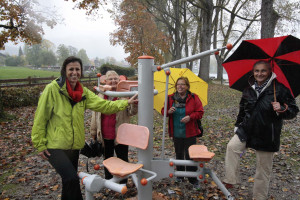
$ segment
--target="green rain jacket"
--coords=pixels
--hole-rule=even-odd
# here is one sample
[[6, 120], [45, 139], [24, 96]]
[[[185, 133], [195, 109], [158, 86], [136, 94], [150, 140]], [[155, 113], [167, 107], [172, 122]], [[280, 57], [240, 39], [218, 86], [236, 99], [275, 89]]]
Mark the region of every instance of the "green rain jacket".
[[78, 150], [84, 147], [85, 142], [84, 113], [86, 109], [90, 109], [94, 111], [106, 114], [111, 114], [125, 109], [129, 105], [127, 100], [108, 101], [100, 98], [88, 89], [82, 86], [83, 92], [81, 101], [77, 103], [73, 102], [67, 91], [64, 77], [60, 77], [46, 86], [39, 99], [38, 106], [35, 114], [34, 123], [31, 136], [33, 144], [38, 150], [40, 152], [46, 149], [74, 149]]

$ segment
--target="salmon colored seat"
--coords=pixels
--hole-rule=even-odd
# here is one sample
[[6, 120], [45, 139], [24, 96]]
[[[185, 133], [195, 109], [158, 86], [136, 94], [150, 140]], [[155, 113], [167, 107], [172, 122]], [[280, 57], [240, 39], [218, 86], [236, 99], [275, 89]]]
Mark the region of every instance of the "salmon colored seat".
[[[116, 140], [119, 144], [122, 144], [131, 146], [145, 150], [148, 146], [149, 138], [150, 133], [147, 127], [136, 125], [125, 123], [124, 123], [119, 126], [117, 133]], [[115, 157], [111, 157], [103, 161], [103, 164], [111, 174], [112, 174], [119, 177], [123, 177], [133, 173], [143, 167], [143, 164], [138, 163], [138, 164], [129, 163]]]
[[107, 168], [110, 173], [114, 175], [119, 177], [123, 177], [133, 173], [143, 167], [143, 164], [137, 164], [129, 163], [120, 159], [116, 157], [111, 157], [103, 161], [103, 165]]
[[124, 92], [127, 91], [132, 91], [132, 88], [137, 88], [138, 86], [138, 81], [134, 81], [122, 80], [124, 81], [120, 81], [117, 86], [117, 90], [116, 91]]
[[215, 153], [209, 152], [206, 146], [202, 145], [193, 145], [189, 147], [189, 155], [192, 160], [197, 161], [202, 161], [207, 162], [209, 161], [214, 157]]

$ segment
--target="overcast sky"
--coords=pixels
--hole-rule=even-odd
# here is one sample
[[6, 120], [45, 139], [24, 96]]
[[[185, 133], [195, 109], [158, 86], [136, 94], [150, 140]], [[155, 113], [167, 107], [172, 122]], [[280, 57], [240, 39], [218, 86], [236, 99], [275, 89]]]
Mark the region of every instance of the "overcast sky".
[[[73, 9], [75, 4], [71, 0], [65, 1], [67, 0], [37, 0], [41, 3], [46, 6], [53, 8], [54, 6], [58, 13], [64, 20], [63, 24], [58, 24], [52, 29], [45, 26], [44, 29], [45, 33], [44, 38], [50, 41], [56, 45], [56, 47], [61, 44], [69, 45], [74, 47], [78, 50], [85, 49], [89, 58], [92, 59], [98, 57], [98, 58], [113, 57], [119, 61], [123, 61], [129, 54], [125, 54], [123, 48], [120, 46], [112, 46], [109, 41], [109, 34], [116, 30], [117, 28], [107, 12], [103, 10], [99, 10], [102, 16], [94, 20], [87, 18], [84, 11], [77, 9]], [[300, 34], [300, 31], [292, 35], [299, 38]], [[13, 44], [9, 43], [10, 44], [6, 46], [11, 46]]]
[[44, 38], [50, 41], [56, 45], [56, 47], [61, 44], [69, 45], [74, 47], [78, 50], [85, 49], [89, 58], [92, 59], [98, 57], [98, 58], [113, 57], [119, 61], [123, 61], [128, 55], [124, 53], [123, 47], [119, 46], [114, 46], [110, 45], [109, 38], [109, 33], [111, 33], [118, 28], [116, 28], [112, 19], [110, 19], [109, 15], [106, 11], [100, 10], [102, 16], [97, 19], [93, 20], [87, 18], [84, 11], [77, 9], [73, 9], [75, 4], [70, 0], [68, 1], [62, 0], [39, 0], [39, 2], [53, 8], [55, 6], [58, 14], [61, 15], [64, 20], [63, 24], [58, 24], [52, 29], [45, 26], [44, 29], [45, 33]]

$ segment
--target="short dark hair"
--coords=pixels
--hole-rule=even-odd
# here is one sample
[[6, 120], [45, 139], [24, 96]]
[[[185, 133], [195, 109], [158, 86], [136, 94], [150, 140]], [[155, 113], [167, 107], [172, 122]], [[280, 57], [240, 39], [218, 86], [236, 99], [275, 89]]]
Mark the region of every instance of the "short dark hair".
[[63, 63], [61, 70], [61, 76], [65, 78], [66, 78], [66, 67], [69, 63], [78, 62], [80, 64], [81, 70], [81, 77], [83, 77], [83, 70], [82, 61], [81, 59], [74, 56], [69, 56], [71, 57], [66, 58]]
[[272, 71], [272, 67], [270, 63], [270, 62], [262, 60], [260, 60], [255, 63], [254, 64], [252, 70], [254, 70], [254, 66], [255, 67], [260, 64], [262, 64], [268, 67], [269, 70]]

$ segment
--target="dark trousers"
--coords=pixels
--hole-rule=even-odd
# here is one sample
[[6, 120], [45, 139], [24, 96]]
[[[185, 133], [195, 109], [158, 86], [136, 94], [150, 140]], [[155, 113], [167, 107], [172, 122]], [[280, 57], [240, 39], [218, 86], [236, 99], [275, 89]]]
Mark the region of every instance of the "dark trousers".
[[61, 176], [62, 182], [62, 194], [61, 199], [64, 200], [83, 200], [82, 196], [80, 186], [79, 178], [77, 174], [78, 167], [79, 151], [80, 150], [68, 150], [52, 149], [48, 149], [49, 153], [51, 154], [49, 158], [49, 160], [50, 164], [54, 167], [57, 173]]
[[[114, 140], [110, 140], [104, 139], [104, 147], [105, 145], [104, 152], [104, 159], [107, 159], [114, 156], [114, 152], [116, 153], [117, 157], [127, 162], [128, 162], [128, 146], [126, 145], [119, 144], [115, 146]], [[105, 168], [105, 179], [110, 179], [113, 177], [111, 173]], [[127, 183], [127, 178], [126, 180], [123, 180], [119, 183]]]
[[[196, 137], [182, 138], [175, 138], [175, 136], [173, 140], [174, 142], [175, 151], [176, 155], [176, 159], [183, 160], [190, 160], [188, 149], [190, 146], [196, 144]], [[197, 167], [193, 166], [175, 166], [177, 167], [177, 171], [197, 171]], [[197, 182], [197, 178], [193, 177], [189, 177], [191, 178], [188, 178], [189, 182], [193, 184]]]

